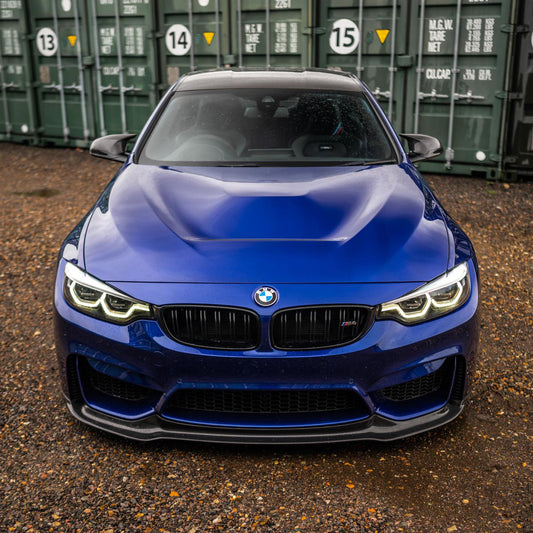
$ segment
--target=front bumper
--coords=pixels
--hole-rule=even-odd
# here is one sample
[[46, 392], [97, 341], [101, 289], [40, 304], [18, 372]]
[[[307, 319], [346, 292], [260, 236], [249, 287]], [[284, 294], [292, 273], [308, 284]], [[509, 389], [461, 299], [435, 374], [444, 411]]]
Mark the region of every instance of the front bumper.
[[409, 420], [395, 421], [376, 415], [362, 422], [342, 424], [313, 428], [296, 429], [292, 428], [263, 429], [214, 427], [171, 422], [155, 414], [133, 421], [128, 421], [99, 412], [84, 404], [74, 403], [67, 399], [68, 408], [74, 417], [88, 425], [112, 434], [138, 441], [150, 441], [162, 439], [171, 439], [201, 442], [236, 444], [270, 444], [274, 445], [293, 444], [317, 444], [363, 440], [374, 441], [390, 441], [422, 433], [448, 423], [455, 419], [463, 409], [463, 403], [455, 401], [450, 402], [437, 411]]
[[[279, 352], [264, 345], [247, 352], [216, 351], [184, 346], [168, 338], [155, 321], [141, 320], [125, 326], [110, 324], [81, 314], [67, 305], [62, 296], [59, 272], [55, 302], [56, 343], [64, 391], [70, 411], [79, 420], [102, 430], [136, 440], [174, 439], [212, 442], [289, 444], [373, 440], [388, 441], [420, 433], [450, 422], [462, 412], [472, 376], [478, 337], [477, 290], [475, 276], [472, 271], [472, 297], [462, 308], [444, 317], [416, 326], [405, 326], [393, 321], [376, 321], [365, 336], [352, 344], [332, 349], [301, 352]], [[232, 394], [256, 397], [288, 394], [320, 395], [325, 391], [347, 391], [355, 401], [348, 407], [336, 410], [293, 412], [279, 410], [269, 413], [225, 411], [219, 407], [181, 408], [175, 400], [179, 394], [204, 394], [220, 398]], [[325, 297], [341, 304], [345, 288], [339, 286], [337, 294], [328, 293]]]

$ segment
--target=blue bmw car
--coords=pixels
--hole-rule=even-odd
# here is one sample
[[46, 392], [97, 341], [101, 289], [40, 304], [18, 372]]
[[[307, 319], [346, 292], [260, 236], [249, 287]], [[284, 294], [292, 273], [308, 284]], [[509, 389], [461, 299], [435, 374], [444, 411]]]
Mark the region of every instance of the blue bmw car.
[[359, 440], [394, 440], [434, 428], [455, 419], [463, 409], [471, 382], [478, 337], [478, 269], [472, 243], [442, 207], [412, 163], [439, 154], [439, 141], [421, 134], [403, 134], [406, 150], [367, 88], [350, 73], [312, 69], [234, 70], [191, 73], [182, 77], [164, 97], [131, 150], [125, 152], [133, 135], [111, 135], [95, 140], [90, 153], [124, 163], [91, 210], [65, 239], [60, 252], [55, 285], [55, 333], [63, 389], [69, 410], [78, 420], [102, 430], [136, 440], [171, 439], [244, 443], [313, 443]]

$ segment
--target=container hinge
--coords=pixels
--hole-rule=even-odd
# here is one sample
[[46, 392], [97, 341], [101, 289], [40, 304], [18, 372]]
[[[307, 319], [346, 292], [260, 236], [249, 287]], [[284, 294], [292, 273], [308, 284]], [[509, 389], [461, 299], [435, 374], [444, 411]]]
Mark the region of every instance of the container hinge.
[[489, 160], [493, 162], [497, 162], [498, 163], [502, 161], [502, 156], [499, 154], [490, 154], [489, 156]]
[[446, 160], [445, 164], [445, 168], [449, 170], [452, 168], [452, 162], [454, 158], [454, 151], [451, 147], [447, 147], [445, 151], [445, 160]]
[[530, 29], [529, 25], [506, 24], [505, 24], [503, 24], [500, 28], [503, 33], [527, 33], [531, 30]]
[[523, 98], [523, 94], [518, 92], [502, 91], [499, 91], [495, 92], [495, 97], [499, 99], [508, 100], [518, 100]]
[[319, 27], [307, 27], [302, 30], [302, 34], [305, 35], [323, 35], [327, 32], [325, 27], [317, 26]]

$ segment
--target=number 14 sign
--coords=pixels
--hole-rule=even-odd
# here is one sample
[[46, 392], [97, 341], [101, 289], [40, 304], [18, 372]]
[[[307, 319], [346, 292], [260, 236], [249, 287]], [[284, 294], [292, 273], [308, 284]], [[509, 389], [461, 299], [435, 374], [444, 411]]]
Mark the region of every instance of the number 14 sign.
[[170, 53], [177, 56], [182, 56], [188, 53], [191, 47], [192, 40], [190, 31], [184, 25], [178, 24], [174, 24], [168, 28], [165, 37], [165, 44]]

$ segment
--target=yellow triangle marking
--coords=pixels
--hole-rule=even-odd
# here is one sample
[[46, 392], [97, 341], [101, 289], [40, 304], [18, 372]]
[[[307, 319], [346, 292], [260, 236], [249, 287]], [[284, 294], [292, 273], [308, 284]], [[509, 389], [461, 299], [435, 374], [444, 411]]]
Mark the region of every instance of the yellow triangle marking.
[[211, 43], [214, 37], [215, 33], [213, 32], [204, 32], [203, 35], [208, 45], [211, 45]]
[[69, 35], [68, 38], [70, 44], [73, 48], [75, 46], [77, 38], [77, 36], [73, 35]]
[[380, 30], [375, 30], [381, 43], [384, 44], [385, 41], [390, 31], [391, 30], [385, 29], [378, 29]]

